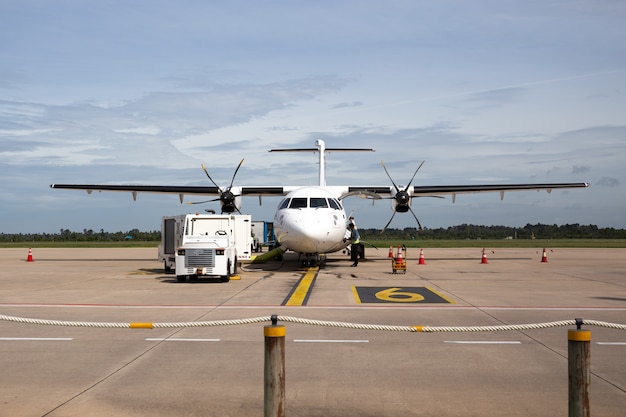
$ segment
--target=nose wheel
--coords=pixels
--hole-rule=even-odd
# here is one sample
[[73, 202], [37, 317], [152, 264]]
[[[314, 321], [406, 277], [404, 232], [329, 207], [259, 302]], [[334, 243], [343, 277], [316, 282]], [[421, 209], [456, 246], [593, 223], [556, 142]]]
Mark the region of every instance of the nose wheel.
[[325, 267], [326, 263], [326, 254], [304, 254], [304, 258], [301, 258], [300, 262], [302, 267], [308, 268], [317, 266], [321, 269]]

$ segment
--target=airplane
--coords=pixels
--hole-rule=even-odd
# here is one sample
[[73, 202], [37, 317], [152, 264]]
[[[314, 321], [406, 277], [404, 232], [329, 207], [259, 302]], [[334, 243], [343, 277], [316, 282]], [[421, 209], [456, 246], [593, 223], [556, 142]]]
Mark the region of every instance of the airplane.
[[407, 185], [403, 187], [396, 184], [382, 161], [382, 166], [392, 184], [385, 186], [327, 186], [326, 181], [325, 158], [326, 152], [375, 152], [368, 148], [327, 148], [323, 140], [316, 140], [314, 148], [273, 149], [269, 152], [319, 152], [319, 185], [312, 186], [234, 186], [235, 178], [243, 160], [239, 162], [228, 187], [222, 188], [214, 182], [203, 163], [202, 169], [214, 186], [123, 185], [89, 184], [50, 184], [53, 189], [85, 190], [89, 195], [94, 191], [130, 191], [135, 201], [138, 193], [155, 193], [178, 194], [181, 204], [187, 195], [217, 196], [213, 200], [188, 203], [193, 204], [220, 201], [222, 213], [240, 212], [243, 196], [283, 196], [276, 210], [274, 218], [274, 230], [280, 247], [283, 251], [290, 250], [303, 256], [302, 266], [324, 265], [326, 254], [343, 250], [351, 243], [349, 239], [348, 219], [341, 200], [351, 196], [376, 200], [387, 199], [391, 201], [392, 215], [382, 232], [389, 226], [396, 213], [411, 212], [421, 230], [421, 224], [410, 206], [415, 197], [429, 197], [444, 198], [443, 195], [451, 195], [454, 204], [457, 194], [492, 192], [499, 192], [502, 200], [506, 191], [545, 190], [549, 193], [554, 189], [573, 188], [584, 188], [589, 186], [587, 182], [573, 183], [512, 184], [410, 186], [424, 162], [420, 163]]

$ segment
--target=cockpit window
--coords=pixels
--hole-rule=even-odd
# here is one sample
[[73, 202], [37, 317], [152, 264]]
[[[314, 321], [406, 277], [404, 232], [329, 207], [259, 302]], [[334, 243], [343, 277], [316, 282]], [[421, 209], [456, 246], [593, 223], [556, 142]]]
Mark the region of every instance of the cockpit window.
[[307, 198], [292, 198], [290, 203], [289, 208], [306, 208], [307, 206]]
[[321, 198], [311, 197], [310, 200], [310, 207], [313, 208], [327, 208], [328, 204], [326, 198]]
[[282, 209], [287, 208], [290, 201], [291, 200], [287, 198], [282, 200], [278, 207], [278, 209]]
[[333, 198], [329, 198], [328, 201], [330, 205], [330, 207], [336, 210], [341, 210], [341, 208], [339, 202]]

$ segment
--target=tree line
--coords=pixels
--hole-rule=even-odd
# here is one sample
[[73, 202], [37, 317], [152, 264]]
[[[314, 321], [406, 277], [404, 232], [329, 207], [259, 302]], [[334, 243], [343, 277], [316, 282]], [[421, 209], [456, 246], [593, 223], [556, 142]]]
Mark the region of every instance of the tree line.
[[107, 232], [102, 229], [98, 233], [90, 229], [85, 229], [81, 232], [72, 231], [68, 229], [62, 229], [57, 233], [0, 233], [0, 242], [118, 242], [131, 240], [134, 241], [161, 241], [161, 231], [155, 231], [143, 232], [137, 229], [133, 229], [129, 231]]
[[412, 227], [401, 229], [387, 229], [381, 236], [380, 229], [359, 229], [361, 236], [365, 238], [374, 238], [378, 237], [445, 240], [480, 239], [601, 239], [626, 239], [626, 229], [600, 228], [595, 225], [568, 224], [562, 225], [539, 224], [527, 224], [523, 227], [495, 226], [486, 226], [465, 224], [443, 228], [426, 228], [422, 230]]
[[[485, 239], [553, 239], [626, 239], [626, 229], [600, 228], [594, 225], [568, 224], [564, 225], [528, 224], [523, 227], [495, 226], [486, 226], [465, 224], [443, 228], [426, 228], [419, 230], [413, 226], [402, 229], [388, 229], [381, 235], [381, 229], [359, 228], [361, 237], [365, 239], [396, 238], [446, 240]], [[81, 232], [72, 231], [68, 229], [62, 229], [57, 233], [0, 233], [0, 242], [91, 242], [142, 241], [161, 241], [161, 231], [152, 231], [144, 232], [137, 229], [126, 231], [110, 232], [85, 229]]]

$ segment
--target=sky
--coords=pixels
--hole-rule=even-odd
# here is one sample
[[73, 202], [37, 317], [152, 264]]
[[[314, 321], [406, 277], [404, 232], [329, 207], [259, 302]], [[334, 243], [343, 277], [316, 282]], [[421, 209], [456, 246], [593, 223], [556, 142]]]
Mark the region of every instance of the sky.
[[[439, 228], [463, 224], [521, 226], [528, 224], [593, 224], [603, 227], [626, 228], [626, 2], [619, 0], [441, 0], [249, 1], [78, 0], [0, 1], [0, 233], [58, 233], [61, 229], [106, 231], [159, 230], [162, 216], [219, 208], [214, 204], [183, 206], [175, 195], [139, 194], [135, 203], [130, 193], [92, 193], [50, 189], [50, 183], [112, 184], [211, 185], [201, 169], [202, 162], [219, 185], [227, 186], [240, 159], [245, 160], [235, 179], [235, 185], [309, 185], [317, 183], [317, 154], [268, 153], [269, 148], [314, 147], [315, 139], [323, 139], [328, 147], [364, 147], [376, 149], [371, 153], [332, 153], [327, 156], [328, 185], [389, 185], [381, 160], [398, 185], [406, 185], [421, 161], [426, 161], [411, 185], [502, 184], [511, 183], [590, 182], [589, 189], [507, 192], [501, 202], [499, 193], [460, 195], [455, 199], [417, 198], [411, 206], [425, 228]], [[354, 197], [343, 200], [361, 228], [383, 228], [392, 214], [388, 200], [374, 203]], [[279, 198], [246, 197], [241, 210], [257, 220], [271, 221]], [[411, 214], [396, 214], [390, 228], [416, 227]]]

